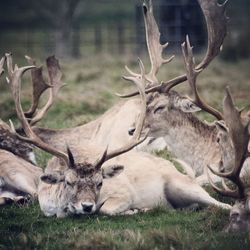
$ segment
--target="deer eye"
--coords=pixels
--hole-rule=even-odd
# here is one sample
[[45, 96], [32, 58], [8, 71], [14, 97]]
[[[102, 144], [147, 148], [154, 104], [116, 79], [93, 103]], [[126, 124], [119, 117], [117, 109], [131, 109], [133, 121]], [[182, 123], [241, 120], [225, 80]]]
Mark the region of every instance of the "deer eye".
[[101, 188], [103, 183], [101, 181], [99, 184], [98, 182], [97, 188], [100, 189]]
[[74, 185], [74, 182], [72, 182], [66, 181], [66, 184], [71, 187], [75, 186]]
[[154, 114], [162, 112], [164, 110], [165, 106], [161, 106], [157, 107], [154, 111]]
[[218, 143], [220, 142], [220, 138], [218, 136], [216, 139], [217, 144]]

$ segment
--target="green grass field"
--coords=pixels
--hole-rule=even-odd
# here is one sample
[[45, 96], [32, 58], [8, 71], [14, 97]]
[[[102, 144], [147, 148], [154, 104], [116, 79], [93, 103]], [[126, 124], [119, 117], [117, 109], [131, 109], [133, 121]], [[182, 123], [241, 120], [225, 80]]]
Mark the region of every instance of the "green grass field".
[[[221, 231], [228, 221], [228, 212], [219, 209], [209, 208], [196, 211], [179, 210], [175, 211], [158, 208], [150, 212], [131, 216], [116, 216], [112, 217], [100, 215], [73, 217], [62, 219], [46, 218], [39, 209], [37, 202], [22, 206], [12, 205], [0, 208], [0, 249], [250, 249], [250, 233], [232, 234], [226, 234]], [[136, 66], [136, 57], [128, 56], [117, 59], [107, 55], [103, 55], [99, 57], [85, 58], [78, 61], [62, 61], [62, 68], [67, 86], [61, 90], [56, 103], [41, 123], [42, 126], [53, 128], [71, 127], [88, 122], [101, 114], [120, 100], [113, 94], [116, 92], [125, 92], [131, 90], [133, 86], [121, 80], [121, 75], [125, 73], [124, 68], [125, 63], [135, 70]], [[201, 93], [210, 104], [220, 109], [225, 86], [230, 85], [237, 104], [241, 109], [244, 105], [250, 110], [250, 61], [244, 61], [236, 63], [227, 63], [216, 60], [198, 79], [198, 83]], [[3, 76], [1, 80], [0, 103], [0, 116], [2, 120], [15, 119], [15, 114], [12, 101]], [[166, 80], [184, 72], [182, 60], [177, 58], [174, 62], [164, 67], [160, 74], [160, 79]], [[30, 95], [29, 77], [26, 77], [23, 86], [23, 104], [28, 108]], [[51, 156], [38, 152], [38, 161], [40, 166], [45, 166], [47, 159]], [[189, 90], [185, 85], [177, 89], [183, 93], [189, 94]], [[18, 58], [19, 65], [26, 65], [24, 59]], [[206, 114], [200, 113], [200, 117], [211, 120]], [[165, 152], [159, 156], [170, 158], [169, 154]], [[221, 198], [210, 190], [211, 194], [217, 198]]]

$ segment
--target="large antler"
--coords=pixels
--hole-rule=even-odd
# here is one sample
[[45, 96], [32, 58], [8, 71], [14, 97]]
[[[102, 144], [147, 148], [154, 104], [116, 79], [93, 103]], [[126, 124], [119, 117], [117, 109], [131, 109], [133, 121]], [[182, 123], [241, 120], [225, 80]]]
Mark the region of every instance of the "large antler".
[[185, 68], [186, 66], [187, 76], [188, 82], [192, 91], [194, 95], [194, 99], [193, 102], [199, 107], [203, 110], [213, 115], [214, 116], [219, 120], [223, 119], [222, 116], [220, 112], [209, 105], [205, 103], [205, 101], [200, 97], [196, 84], [196, 80], [201, 70], [202, 69], [196, 69], [199, 67], [195, 67], [195, 60], [194, 60], [192, 48], [190, 44], [189, 38], [187, 35], [186, 40], [187, 41], [182, 44], [182, 51], [184, 60]]
[[25, 133], [27, 137], [25, 137], [18, 135], [21, 139], [27, 142], [31, 143], [45, 151], [58, 157], [64, 160], [67, 164], [69, 167], [69, 162], [67, 154], [63, 152], [59, 151], [47, 144], [42, 141], [33, 131], [30, 124], [24, 114], [21, 103], [21, 79], [23, 75], [26, 71], [31, 70], [35, 68], [35, 66], [28, 66], [19, 68], [16, 64], [13, 70], [12, 63], [12, 58], [10, 54], [8, 54], [7, 57], [7, 64], [10, 80], [9, 78], [9, 83], [11, 87], [11, 91], [15, 104], [16, 111], [18, 118], [20, 121]]
[[232, 141], [234, 150], [234, 158], [233, 156], [234, 161], [231, 165], [235, 167], [228, 172], [218, 172], [213, 169], [209, 166], [208, 167], [210, 171], [214, 174], [219, 176], [223, 178], [226, 178], [232, 182], [237, 186], [237, 189], [235, 190], [230, 189], [223, 180], [223, 185], [224, 189], [218, 188], [212, 181], [208, 173], [209, 180], [213, 188], [220, 193], [224, 195], [242, 199], [246, 196], [244, 184], [240, 178], [240, 173], [246, 158], [250, 156], [248, 149], [248, 145], [250, 138], [248, 128], [250, 123], [250, 119], [248, 117], [248, 121], [243, 121], [241, 117], [240, 111], [238, 111], [233, 102], [229, 88], [226, 88], [226, 95], [224, 99], [223, 105], [223, 109], [224, 119], [227, 126], [229, 130], [229, 135]]
[[[146, 36], [146, 42], [150, 60], [151, 66], [149, 73], [145, 74], [145, 83], [148, 82], [150, 87], [153, 83], [154, 85], [159, 84], [159, 80], [157, 78], [157, 74], [161, 66], [170, 62], [174, 57], [175, 56], [172, 56], [168, 59], [164, 59], [162, 56], [164, 50], [168, 45], [168, 43], [164, 44], [165, 45], [160, 44], [160, 33], [156, 22], [153, 14], [153, 10], [152, 1], [150, 0], [144, 0], [143, 3], [143, 13], [145, 26]], [[131, 70], [126, 66], [125, 67], [126, 69], [131, 76], [136, 77], [140, 77], [140, 74], [136, 73]], [[138, 93], [139, 95], [139, 90]]]
[[[207, 29], [208, 42], [207, 51], [205, 56], [199, 65], [197, 65], [196, 70], [200, 70], [199, 73], [207, 67], [210, 63], [219, 53], [223, 43], [225, 37], [227, 33], [227, 22], [228, 18], [226, 17], [225, 12], [227, 1], [222, 4], [218, 4], [218, 0], [198, 0], [200, 6], [204, 15], [206, 21]], [[158, 91], [159, 92], [168, 92], [172, 88], [177, 85], [187, 80], [187, 74], [182, 75], [157, 85], [149, 87], [144, 91], [147, 93]], [[137, 91], [132, 93], [124, 95], [118, 95], [124, 98], [134, 96], [140, 93]], [[152, 27], [154, 30], [158, 26]]]
[[116, 150], [109, 152], [107, 152], [107, 148], [105, 151], [103, 155], [100, 160], [97, 161], [95, 165], [96, 168], [100, 168], [103, 163], [108, 160], [124, 153], [127, 152], [144, 141], [147, 137], [147, 132], [146, 135], [141, 139], [140, 140], [142, 129], [143, 127], [146, 114], [146, 104], [145, 83], [146, 80], [145, 75], [145, 70], [142, 62], [139, 58], [138, 60], [141, 72], [140, 76], [134, 76], [126, 77], [126, 80], [133, 82], [137, 87], [141, 97], [141, 110], [140, 114], [139, 119], [137, 122], [136, 129], [131, 141], [128, 142], [128, 144]]
[[45, 82], [42, 72], [43, 70], [42, 66], [38, 67], [37, 67], [36, 62], [35, 60], [28, 56], [25, 56], [25, 57], [30, 65], [32, 65], [36, 66], [34, 69], [31, 69], [31, 75], [33, 91], [32, 96], [32, 104], [30, 109], [26, 112], [25, 111], [25, 116], [28, 118], [32, 118], [38, 108], [39, 100], [41, 96], [48, 88], [52, 87], [52, 86]]
[[[53, 104], [57, 95], [60, 90], [64, 85], [62, 81], [61, 82], [62, 74], [58, 60], [53, 56], [47, 58], [46, 62], [48, 71], [49, 79], [49, 84], [45, 82], [43, 77], [42, 74], [42, 67], [36, 68], [31, 71], [33, 87], [33, 100], [32, 105], [29, 111], [24, 114], [30, 119], [29, 121], [31, 125], [34, 125], [42, 119], [49, 109]], [[49, 90], [49, 97], [47, 102], [39, 111], [37, 107], [38, 107], [39, 99], [43, 93], [47, 88], [51, 88]], [[35, 65], [35, 61], [29, 57], [26, 57], [28, 61]]]

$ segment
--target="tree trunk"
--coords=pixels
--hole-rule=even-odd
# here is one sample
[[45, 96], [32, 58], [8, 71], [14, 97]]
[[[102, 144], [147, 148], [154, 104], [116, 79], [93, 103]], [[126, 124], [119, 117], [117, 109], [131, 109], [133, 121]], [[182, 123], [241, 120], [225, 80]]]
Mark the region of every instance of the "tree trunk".
[[74, 14], [77, 6], [79, 2], [79, 0], [68, 0], [61, 3], [61, 7], [59, 11], [57, 20], [56, 45], [56, 53], [57, 57], [62, 58], [62, 57], [67, 58], [72, 56], [73, 47], [72, 44], [72, 30]]

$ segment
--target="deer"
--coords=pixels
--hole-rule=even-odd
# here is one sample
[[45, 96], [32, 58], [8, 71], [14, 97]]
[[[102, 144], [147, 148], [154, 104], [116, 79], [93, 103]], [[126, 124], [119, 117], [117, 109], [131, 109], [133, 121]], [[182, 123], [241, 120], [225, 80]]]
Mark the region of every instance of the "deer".
[[[231, 232], [233, 233], [243, 231], [250, 231], [250, 193], [244, 182], [240, 175], [244, 165], [244, 163], [250, 156], [250, 152], [248, 146], [250, 135], [249, 131], [250, 119], [249, 117], [242, 117], [240, 111], [236, 108], [229, 88], [227, 88], [225, 97], [223, 103], [223, 114], [224, 120], [220, 122], [221, 129], [218, 133], [218, 143], [220, 147], [221, 155], [221, 160], [223, 168], [219, 171], [211, 166], [207, 164], [206, 173], [210, 183], [216, 192], [222, 195], [236, 199], [236, 202], [233, 206], [230, 212], [229, 223], [224, 229], [225, 232]], [[213, 181], [209, 173], [213, 173], [222, 179], [222, 188], [218, 187]], [[231, 139], [228, 141], [224, 140], [225, 137]], [[234, 187], [230, 186], [229, 183], [233, 184]], [[231, 152], [227, 152], [229, 148]]]
[[[162, 59], [162, 51], [166, 46], [159, 44], [160, 33], [153, 15], [152, 3], [149, 1], [148, 3], [144, 2], [143, 8], [146, 30], [147, 43], [151, 64], [151, 69], [147, 76], [149, 87], [146, 87], [147, 99], [147, 114], [144, 126], [144, 129], [149, 131], [149, 136], [153, 138], [163, 138], [169, 151], [181, 162], [187, 173], [198, 181], [202, 185], [208, 184], [208, 180], [204, 170], [207, 164], [213, 165], [218, 168], [220, 167], [221, 154], [217, 140], [217, 134], [220, 129], [220, 124], [216, 122], [210, 124], [199, 119], [194, 114], [201, 110], [207, 111], [218, 120], [224, 119], [222, 114], [210, 106], [200, 97], [196, 83], [196, 79], [201, 73], [219, 53], [225, 36], [226, 36], [227, 18], [225, 14], [226, 2], [220, 5], [216, 0], [208, 1], [204, 1], [200, 0], [199, 3], [204, 14], [207, 23], [208, 37], [208, 47], [206, 55], [202, 61], [197, 66], [193, 60], [192, 50], [188, 35], [185, 43], [182, 44], [182, 51], [184, 55], [184, 62], [187, 73], [166, 82], [161, 82], [157, 79], [156, 74], [161, 65], [170, 61]], [[171, 89], [187, 80], [189, 84], [194, 98], [183, 96]], [[138, 92], [134, 92], [124, 95], [119, 95], [124, 98], [135, 96]], [[245, 175], [250, 166], [249, 161], [246, 161], [243, 173]], [[133, 135], [134, 125], [128, 130], [128, 134]], [[136, 73], [128, 69], [131, 76], [138, 76]], [[221, 180], [213, 175], [213, 179]], [[193, 68], [190, 68], [190, 63]]]
[[39, 177], [40, 179], [37, 192], [39, 202], [41, 209], [46, 216], [51, 216], [56, 215], [59, 219], [70, 214], [90, 214], [96, 212], [104, 213], [109, 215], [124, 214], [129, 214], [154, 208], [161, 204], [173, 208], [179, 208], [191, 206], [197, 204], [204, 206], [212, 205], [220, 207], [224, 209], [231, 209], [230, 205], [218, 201], [213, 198], [199, 185], [191, 178], [177, 171], [172, 163], [163, 159], [158, 158], [147, 153], [129, 151], [134, 147], [145, 140], [146, 136], [142, 139], [140, 134], [144, 123], [146, 112], [146, 96], [144, 92], [143, 82], [145, 81], [145, 71], [142, 62], [139, 61], [141, 72], [141, 79], [130, 77], [130, 81], [134, 82], [138, 88], [141, 96], [142, 104], [138, 124], [132, 140], [123, 147], [115, 150], [99, 150], [97, 145], [90, 146], [88, 141], [68, 147], [65, 140], [65, 151], [60, 151], [52, 146], [44, 142], [37, 136], [32, 127], [22, 108], [21, 101], [21, 78], [26, 71], [30, 70], [35, 66], [30, 66], [19, 68], [17, 66], [13, 69], [12, 64], [8, 63], [9, 83], [14, 101], [17, 116], [21, 124], [25, 135], [16, 134], [20, 139], [37, 147], [55, 156], [49, 161], [45, 170]]
[[[50, 216], [65, 217], [69, 209], [71, 213], [88, 213], [96, 210], [95, 206], [86, 200], [94, 197], [90, 192], [84, 192], [91, 187], [95, 190], [101, 188], [100, 182], [102, 176], [106, 178], [114, 176], [119, 170], [123, 169], [123, 166], [111, 166], [101, 173], [100, 168], [104, 162], [130, 150], [137, 145], [146, 139], [139, 139], [139, 134], [142, 128], [145, 117], [145, 104], [144, 95], [142, 95], [142, 104], [141, 113], [137, 127], [139, 132], [125, 145], [115, 150], [108, 150], [107, 147], [98, 159], [95, 158], [99, 156], [96, 144], [93, 148], [85, 142], [83, 146], [77, 145], [74, 148], [74, 157], [68, 145], [65, 149], [66, 152], [58, 150], [52, 146], [42, 141], [33, 131], [31, 125], [24, 112], [21, 103], [21, 78], [25, 72], [34, 68], [34, 66], [29, 66], [18, 68], [18, 66], [13, 67], [12, 57], [9, 53], [7, 56], [8, 79], [15, 105], [17, 116], [22, 126], [25, 136], [15, 133], [18, 138], [39, 148], [55, 156], [48, 164], [44, 173], [33, 174], [33, 178], [40, 180], [37, 186], [37, 194], [41, 209], [46, 216]], [[59, 73], [54, 66], [59, 62], [53, 57], [47, 59], [49, 67], [48, 67], [51, 78], [56, 79]], [[3, 175], [2, 179], [7, 182], [7, 177], [11, 171], [6, 173], [3, 170]], [[28, 166], [18, 166], [20, 171], [25, 171]], [[91, 162], [88, 156], [92, 154], [91, 160], [96, 159], [95, 162]], [[98, 172], [97, 176], [94, 172]], [[64, 145], [67, 145], [66, 140]], [[17, 187], [19, 185], [15, 183]]]

